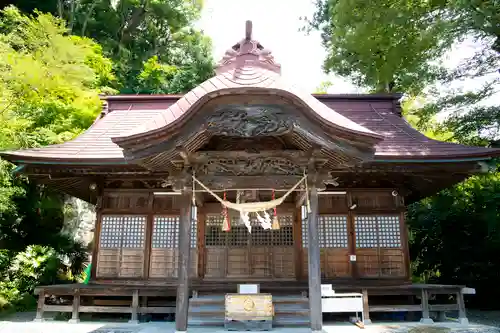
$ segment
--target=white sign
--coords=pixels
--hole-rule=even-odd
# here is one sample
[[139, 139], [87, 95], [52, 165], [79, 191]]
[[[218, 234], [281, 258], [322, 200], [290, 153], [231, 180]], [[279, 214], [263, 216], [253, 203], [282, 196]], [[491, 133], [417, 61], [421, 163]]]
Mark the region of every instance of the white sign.
[[257, 284], [239, 284], [238, 287], [238, 293], [241, 294], [258, 294], [259, 292], [259, 285]]
[[332, 295], [335, 294], [334, 290], [332, 289], [332, 285], [330, 284], [322, 284], [321, 287], [321, 295], [327, 297]]
[[356, 262], [356, 255], [350, 255], [349, 257], [351, 262]]
[[327, 313], [357, 312], [363, 312], [363, 299], [362, 294], [336, 294], [332, 296], [327, 298], [322, 298], [322, 312]]

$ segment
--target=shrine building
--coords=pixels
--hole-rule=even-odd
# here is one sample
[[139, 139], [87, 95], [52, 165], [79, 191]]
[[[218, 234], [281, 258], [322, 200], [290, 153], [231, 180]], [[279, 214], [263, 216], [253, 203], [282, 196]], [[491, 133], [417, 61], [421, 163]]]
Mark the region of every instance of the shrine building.
[[[45, 311], [70, 311], [75, 322], [82, 312], [130, 313], [132, 322], [139, 320], [141, 315], [169, 314], [176, 322], [176, 331], [187, 331], [191, 325], [224, 325], [224, 294], [237, 292], [238, 284], [257, 284], [260, 292], [273, 295], [273, 325], [306, 325], [316, 332], [322, 329], [322, 285], [330, 285], [334, 293], [349, 292], [362, 294], [364, 322], [370, 322], [370, 314], [393, 311], [418, 312], [424, 322], [432, 322], [432, 313], [458, 309], [461, 321], [466, 322], [463, 294], [469, 290], [463, 286], [449, 286], [412, 284], [405, 213], [407, 205], [487, 170], [486, 163], [500, 154], [500, 150], [469, 146], [430, 139], [411, 127], [401, 115], [400, 94], [373, 94], [311, 95], [282, 78], [280, 66], [269, 50], [252, 38], [251, 23], [247, 22], [246, 36], [228, 50], [216, 67], [216, 75], [184, 95], [120, 95], [103, 97], [103, 109], [91, 127], [72, 141], [40, 148], [0, 152], [2, 157], [18, 166], [17, 171], [47, 186], [96, 205], [96, 218], [90, 284], [40, 286], [37, 319], [41, 320]], [[454, 295], [456, 302], [432, 304], [430, 294]], [[51, 295], [73, 299], [69, 305], [50, 304]], [[387, 303], [388, 296], [404, 297], [409, 303]]]

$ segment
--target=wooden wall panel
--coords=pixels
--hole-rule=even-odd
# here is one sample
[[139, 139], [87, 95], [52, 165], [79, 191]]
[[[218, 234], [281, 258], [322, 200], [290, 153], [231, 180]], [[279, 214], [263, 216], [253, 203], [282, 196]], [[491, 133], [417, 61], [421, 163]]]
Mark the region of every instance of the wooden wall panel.
[[247, 247], [241, 248], [232, 247], [230, 250], [227, 250], [227, 269], [226, 273], [228, 278], [244, 278], [250, 276], [249, 265], [249, 251]]
[[350, 269], [349, 258], [349, 253], [348, 249], [325, 248], [321, 250], [321, 262], [322, 264], [321, 269], [322, 277], [328, 278], [347, 277], [351, 276]]
[[380, 249], [380, 270], [381, 276], [386, 277], [404, 277], [406, 273], [405, 262], [405, 252], [401, 249]]
[[98, 253], [97, 268], [96, 273], [97, 277], [118, 277], [120, 265], [120, 261], [121, 249], [117, 248], [101, 248]]
[[174, 248], [153, 248], [151, 252], [149, 277], [154, 279], [157, 278], [162, 278], [166, 279], [171, 278], [176, 278], [178, 269], [178, 249]]
[[294, 218], [293, 214], [278, 215], [280, 223], [280, 230], [263, 230], [256, 220], [252, 220], [252, 233], [248, 232], [247, 228], [239, 223], [239, 216], [232, 217], [231, 229], [228, 233], [221, 230], [223, 219], [221, 214], [208, 213], [205, 219], [205, 270], [204, 274], [205, 278], [272, 278], [293, 279], [296, 275], [295, 267], [296, 255], [294, 240]]
[[[180, 219], [178, 215], [155, 215], [153, 218], [153, 227], [151, 249], [149, 277], [153, 279], [164, 278], [162, 279], [177, 278], [178, 274], [178, 249], [179, 227]], [[197, 277], [198, 254], [197, 247], [197, 231], [196, 220], [191, 221], [191, 233], [190, 242], [191, 246], [190, 259], [190, 277]]]
[[[320, 195], [319, 200], [320, 221], [319, 230], [321, 258], [321, 269], [323, 278], [351, 277], [368, 278], [407, 278], [409, 274], [408, 247], [403, 218], [401, 218], [404, 205], [401, 196], [394, 196], [391, 189], [355, 189], [347, 191], [347, 195]], [[301, 224], [302, 233], [301, 264], [302, 279], [307, 278], [307, 222], [303, 220]], [[339, 239], [345, 236], [344, 231], [339, 229], [339, 216], [347, 216], [347, 244], [338, 242]], [[356, 262], [350, 263], [349, 254], [356, 254]], [[334, 216], [338, 216], [336, 222], [332, 220]], [[361, 230], [359, 222], [363, 224]], [[355, 208], [349, 209], [353, 204]], [[328, 225], [338, 224], [333, 227]]]
[[[349, 260], [349, 253], [348, 249], [321, 248], [320, 251], [320, 256], [321, 272], [322, 278], [328, 279], [341, 278], [346, 278], [351, 277], [351, 272]], [[303, 248], [303, 255], [304, 259], [302, 265], [303, 269], [302, 273], [303, 279], [307, 278], [308, 274], [308, 250]]]
[[206, 247], [206, 254], [205, 259], [206, 263], [205, 268], [205, 278], [218, 278], [226, 276], [226, 265], [227, 261], [226, 256], [226, 247]]
[[373, 190], [365, 190], [363, 191], [359, 190], [355, 190], [350, 193], [351, 199], [353, 203], [357, 204], [356, 211], [364, 211], [364, 212], [385, 210], [383, 211], [395, 210], [401, 207], [401, 200], [399, 196], [393, 196], [391, 190], [379, 190], [381, 191]]
[[344, 213], [348, 211], [347, 195], [344, 194], [340, 195], [320, 195], [318, 201], [320, 214], [327, 214]]
[[102, 206], [103, 210], [123, 211], [127, 211], [131, 213], [139, 211], [144, 211], [148, 210], [149, 197], [149, 193], [145, 192], [140, 193], [130, 192], [106, 192], [103, 197]]
[[144, 260], [144, 248], [138, 249], [123, 248], [121, 255], [121, 261], [120, 266], [119, 277], [124, 278], [142, 278], [144, 273], [143, 269], [144, 265], [143, 266]]
[[356, 263], [358, 271], [359, 277], [377, 277], [380, 275], [379, 248], [364, 248], [362, 249], [356, 249]]
[[276, 247], [272, 249], [273, 263], [273, 276], [280, 278], [288, 278], [292, 279], [296, 276], [295, 267], [296, 260], [295, 259], [295, 255], [294, 248], [286, 247]]

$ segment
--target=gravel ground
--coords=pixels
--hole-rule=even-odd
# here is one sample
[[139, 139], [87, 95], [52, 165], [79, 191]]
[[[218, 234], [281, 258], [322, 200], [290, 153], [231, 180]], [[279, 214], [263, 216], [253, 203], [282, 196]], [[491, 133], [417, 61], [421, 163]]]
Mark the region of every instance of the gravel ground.
[[[106, 322], [89, 322], [83, 321], [79, 324], [69, 324], [65, 322], [48, 320], [43, 323], [32, 323], [35, 313], [17, 313], [8, 317], [0, 319], [0, 333], [112, 333], [175, 333], [175, 323], [148, 323], [137, 325], [132, 325]], [[431, 333], [500, 333], [500, 311], [476, 311], [467, 312], [471, 325], [465, 326], [460, 325], [456, 322], [451, 321], [424, 326], [417, 323], [399, 322], [368, 325], [363, 331], [353, 325], [345, 323], [340, 323], [331, 325], [325, 324], [323, 332], [328, 333]], [[283, 333], [302, 333], [311, 332], [306, 328], [275, 328], [272, 332]], [[222, 329], [206, 328], [189, 328], [189, 333], [217, 333], [227, 332]]]
[[469, 310], [467, 313], [470, 322], [496, 327], [500, 328], [500, 311], [487, 311]]

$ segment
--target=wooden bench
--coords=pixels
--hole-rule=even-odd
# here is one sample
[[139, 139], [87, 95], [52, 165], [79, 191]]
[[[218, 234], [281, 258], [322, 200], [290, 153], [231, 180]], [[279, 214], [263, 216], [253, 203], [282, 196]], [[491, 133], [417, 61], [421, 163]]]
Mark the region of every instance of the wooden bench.
[[[422, 317], [419, 321], [424, 324], [431, 324], [435, 321], [429, 317], [431, 312], [438, 312], [440, 320], [445, 320], [445, 311], [458, 311], [458, 319], [460, 323], [465, 325], [469, 323], [466, 314], [464, 299], [464, 295], [476, 293], [474, 289], [457, 286], [442, 286], [442, 289], [438, 286], [426, 285], [420, 286], [416, 285], [412, 288], [414, 296], [420, 293], [421, 303], [416, 305], [412, 304], [396, 305], [376, 305], [370, 306], [368, 300], [368, 289], [362, 289], [363, 297], [363, 312], [365, 323], [371, 323], [370, 316], [370, 312], [422, 312]], [[429, 304], [429, 298], [433, 295], [454, 295], [456, 300], [456, 304]], [[383, 292], [382, 292], [375, 293], [382, 296]]]

